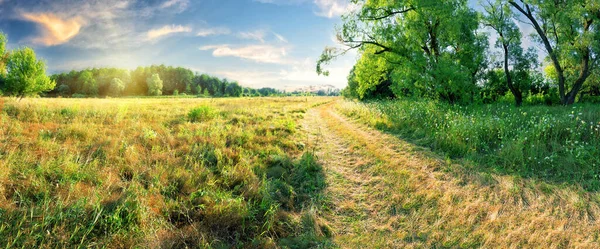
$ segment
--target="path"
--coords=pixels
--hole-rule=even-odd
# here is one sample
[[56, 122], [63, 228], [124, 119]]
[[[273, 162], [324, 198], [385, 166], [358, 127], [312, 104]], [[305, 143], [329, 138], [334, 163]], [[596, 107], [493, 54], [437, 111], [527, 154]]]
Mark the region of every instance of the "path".
[[[541, 190], [526, 186], [529, 182], [508, 176], [500, 176], [479, 172], [471, 172], [459, 166], [452, 165], [425, 149], [415, 146], [397, 138], [349, 120], [335, 111], [336, 101], [310, 110], [306, 113], [303, 127], [307, 131], [320, 160], [326, 171], [328, 186], [326, 193], [329, 199], [327, 207], [320, 214], [335, 233], [333, 241], [342, 248], [464, 247], [531, 247], [558, 248], [578, 246], [584, 248], [597, 246], [598, 236], [591, 235], [600, 223], [585, 217], [595, 215], [597, 210], [577, 211], [577, 203], [571, 198], [595, 198], [591, 196], [578, 196], [568, 191], [544, 196]], [[556, 217], [557, 213], [565, 213], [564, 217]]]

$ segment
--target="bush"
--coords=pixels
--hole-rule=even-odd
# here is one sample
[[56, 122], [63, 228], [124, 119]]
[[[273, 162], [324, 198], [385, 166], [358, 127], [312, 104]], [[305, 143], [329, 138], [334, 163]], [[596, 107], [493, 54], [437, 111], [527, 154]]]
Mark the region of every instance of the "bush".
[[200, 106], [200, 107], [192, 109], [188, 114], [188, 120], [191, 122], [201, 122], [210, 120], [214, 118], [215, 118], [218, 113], [213, 107], [207, 106]]

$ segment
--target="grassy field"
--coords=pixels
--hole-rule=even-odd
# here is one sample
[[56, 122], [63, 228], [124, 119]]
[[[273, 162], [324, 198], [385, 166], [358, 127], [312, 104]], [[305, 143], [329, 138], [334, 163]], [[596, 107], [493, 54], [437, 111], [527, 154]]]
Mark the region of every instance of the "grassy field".
[[568, 107], [533, 106], [517, 108], [507, 104], [500, 104], [462, 107], [429, 101], [406, 101], [377, 101], [364, 104], [346, 102], [339, 110], [348, 116], [386, 132], [391, 133], [419, 145], [428, 147], [450, 159], [461, 158], [465, 162], [473, 163], [478, 170], [490, 170], [498, 173], [516, 175], [549, 181], [555, 183], [577, 184], [587, 190], [596, 191], [600, 190], [600, 106], [592, 104], [585, 104]]
[[324, 186], [322, 169], [298, 128], [298, 122], [309, 108], [332, 100], [323, 98], [192, 99], [25, 99], [21, 101], [5, 98], [0, 101], [0, 245], [7, 248], [102, 247], [200, 247], [223, 248], [236, 247], [311, 246], [326, 243], [325, 234], [318, 226], [316, 215], [311, 209], [318, 201]]
[[0, 99], [0, 246], [8, 248], [102, 247], [107, 248], [499, 248], [598, 248], [600, 244], [600, 198], [598, 174], [600, 139], [598, 106], [514, 108], [500, 105], [471, 107], [450, 106], [433, 102], [395, 101], [360, 103], [334, 98], [303, 97], [299, 98], [207, 99], [183, 98], [62, 99]]

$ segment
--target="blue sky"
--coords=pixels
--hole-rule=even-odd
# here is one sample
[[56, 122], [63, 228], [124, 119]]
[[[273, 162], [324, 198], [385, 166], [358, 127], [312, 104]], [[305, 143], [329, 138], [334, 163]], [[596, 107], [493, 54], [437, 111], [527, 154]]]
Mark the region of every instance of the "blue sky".
[[[317, 76], [315, 72], [315, 61], [325, 47], [335, 45], [335, 25], [341, 23], [339, 16], [347, 10], [349, 0], [0, 0], [0, 30], [9, 36], [9, 48], [24, 46], [33, 47], [39, 56], [46, 60], [50, 73], [106, 66], [133, 69], [138, 66], [161, 64], [186, 67], [195, 71], [239, 81], [242, 85], [254, 87], [272, 87], [287, 89], [302, 86], [328, 84], [341, 88], [346, 85], [346, 77], [356, 59], [356, 53], [350, 53], [327, 67], [331, 73], [330, 77]], [[475, 7], [476, 0], [469, 0], [471, 6]]]
[[315, 62], [325, 46], [334, 45], [335, 25], [341, 23], [339, 18], [348, 4], [343, 0], [87, 0], [83, 1], [63, 0], [0, 0], [0, 30], [9, 36], [9, 48], [24, 46], [33, 47], [39, 56], [46, 60], [49, 72], [59, 72], [90, 67], [111, 66], [133, 69], [138, 66], [161, 64], [186, 67], [195, 71], [235, 80], [246, 86], [284, 88], [308, 85], [330, 84], [340, 88], [346, 85], [345, 79], [355, 60], [356, 54], [351, 54], [337, 61], [330, 67], [332, 75], [328, 77], [317, 76], [315, 72]]

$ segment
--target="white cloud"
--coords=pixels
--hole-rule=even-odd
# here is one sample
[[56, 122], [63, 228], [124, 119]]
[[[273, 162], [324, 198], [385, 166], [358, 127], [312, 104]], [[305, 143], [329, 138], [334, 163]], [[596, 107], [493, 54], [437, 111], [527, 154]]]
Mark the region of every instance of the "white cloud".
[[204, 37], [211, 36], [222, 35], [226, 35], [231, 33], [231, 30], [228, 28], [223, 27], [219, 27], [217, 28], [207, 28], [199, 29], [197, 32], [196, 36]]
[[149, 30], [147, 33], [147, 38], [151, 40], [165, 36], [176, 33], [188, 33], [192, 31], [191, 27], [186, 26], [176, 25], [167, 25], [160, 28], [156, 29]]
[[187, 8], [189, 4], [189, 0], [166, 0], [161, 6], [160, 4], [160, 8], [164, 9], [168, 8], [177, 7], [177, 8], [179, 11], [183, 11]]
[[265, 41], [266, 32], [263, 30], [255, 30], [257, 31], [241, 32], [238, 35], [239, 38], [250, 40], [256, 40], [262, 42], [260, 43], [264, 43]]
[[314, 4], [319, 8], [319, 11], [315, 13], [320, 16], [328, 17], [329, 18], [333, 18], [341, 15], [347, 13], [350, 9], [350, 5], [349, 1], [345, 0], [314, 0]]
[[83, 24], [81, 17], [76, 17], [68, 19], [61, 18], [52, 13], [22, 13], [21, 17], [26, 20], [36, 23], [41, 27], [42, 31], [38, 36], [31, 40], [35, 43], [47, 46], [52, 46], [66, 43], [78, 34]]
[[212, 51], [212, 55], [216, 57], [236, 57], [253, 61], [263, 63], [283, 64], [287, 64], [292, 63], [286, 59], [287, 49], [283, 47], [277, 47], [269, 45], [252, 45], [236, 47], [224, 44], [222, 45], [218, 45], [204, 46], [200, 48], [200, 50], [207, 51]]
[[273, 33], [277, 39], [281, 42], [286, 43], [288, 43], [287, 39], [281, 35], [274, 32]]

